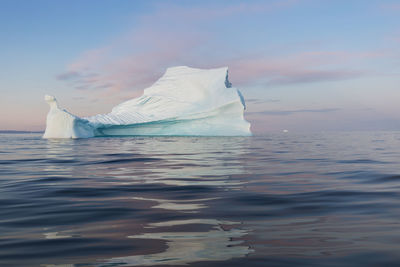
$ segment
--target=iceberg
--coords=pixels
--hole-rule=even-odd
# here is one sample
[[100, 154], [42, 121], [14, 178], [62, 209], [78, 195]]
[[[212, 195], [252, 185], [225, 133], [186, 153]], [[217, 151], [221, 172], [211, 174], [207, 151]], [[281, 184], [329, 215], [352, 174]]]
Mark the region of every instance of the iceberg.
[[101, 136], [135, 136], [139, 135], [158, 136], [166, 135], [187, 136], [251, 136], [250, 123], [244, 119], [245, 101], [240, 91], [232, 86], [228, 79], [228, 68], [202, 69], [180, 66], [167, 69], [164, 75], [151, 86], [145, 89], [142, 96], [124, 102], [114, 107], [110, 113], [81, 118], [72, 114], [65, 110], [60, 108], [54, 96], [46, 95], [44, 100], [51, 106], [46, 121], [46, 128], [43, 138], [85, 138]]

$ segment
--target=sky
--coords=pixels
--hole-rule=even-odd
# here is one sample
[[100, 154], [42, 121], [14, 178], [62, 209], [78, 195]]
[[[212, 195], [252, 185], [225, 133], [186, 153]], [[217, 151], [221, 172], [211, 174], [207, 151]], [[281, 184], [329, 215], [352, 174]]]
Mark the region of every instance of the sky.
[[55, 95], [62, 107], [79, 117], [111, 112], [112, 107], [123, 101], [141, 95], [144, 89], [156, 81], [168, 67], [183, 65], [200, 68], [229, 67], [229, 80], [245, 97], [247, 105], [245, 115], [255, 135], [284, 130], [303, 132], [381, 130], [400, 130], [400, 0], [269, 0], [260, 1], [212, 0], [192, 1], [112, 0], [81, 1], [75, 0], [0, 0], [0, 130], [44, 130], [48, 106], [43, 99], [45, 94]]

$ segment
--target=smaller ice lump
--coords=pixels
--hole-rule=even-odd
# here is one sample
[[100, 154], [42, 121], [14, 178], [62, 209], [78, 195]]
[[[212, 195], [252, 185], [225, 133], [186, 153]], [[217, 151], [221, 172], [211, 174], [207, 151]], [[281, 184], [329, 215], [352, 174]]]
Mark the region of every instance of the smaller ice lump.
[[81, 118], [59, 108], [55, 97], [46, 95], [45, 99], [51, 109], [47, 115], [46, 128], [43, 138], [85, 138], [98, 136], [149, 135], [234, 136], [251, 136], [250, 125], [244, 118], [245, 101], [239, 90], [233, 87], [228, 79], [228, 67], [207, 70], [181, 66], [168, 68], [164, 75], [150, 87], [145, 89], [142, 96], [126, 101], [114, 107], [110, 113]]

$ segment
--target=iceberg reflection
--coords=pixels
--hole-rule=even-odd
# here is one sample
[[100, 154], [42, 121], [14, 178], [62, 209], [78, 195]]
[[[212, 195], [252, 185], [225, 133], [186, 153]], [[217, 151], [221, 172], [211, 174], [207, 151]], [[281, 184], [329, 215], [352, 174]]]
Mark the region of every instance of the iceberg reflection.
[[188, 263], [200, 261], [223, 261], [239, 257], [243, 257], [254, 251], [247, 246], [242, 244], [243, 240], [240, 239], [249, 232], [243, 229], [232, 228], [233, 225], [237, 225], [239, 223], [221, 221], [210, 219], [196, 219], [194, 220], [180, 220], [149, 224], [148, 228], [159, 227], [169, 227], [187, 224], [206, 224], [212, 226], [210, 230], [205, 232], [154, 232], [128, 236], [128, 238], [139, 239], [151, 239], [165, 241], [168, 247], [165, 251], [159, 253], [144, 255], [138, 255], [113, 258], [98, 266], [110, 266], [127, 265], [131, 266], [168, 265], [184, 265]]

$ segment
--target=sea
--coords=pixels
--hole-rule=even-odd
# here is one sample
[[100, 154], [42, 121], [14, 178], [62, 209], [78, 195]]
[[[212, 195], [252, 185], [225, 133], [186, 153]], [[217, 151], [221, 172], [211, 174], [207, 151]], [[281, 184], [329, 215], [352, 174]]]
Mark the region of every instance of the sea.
[[40, 133], [0, 134], [0, 266], [86, 267], [151, 266], [400, 266], [400, 132], [347, 132], [303, 133], [283, 132], [250, 137], [127, 137], [44, 140]]

